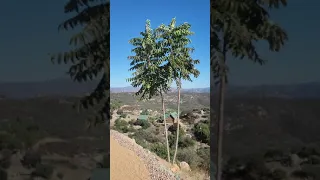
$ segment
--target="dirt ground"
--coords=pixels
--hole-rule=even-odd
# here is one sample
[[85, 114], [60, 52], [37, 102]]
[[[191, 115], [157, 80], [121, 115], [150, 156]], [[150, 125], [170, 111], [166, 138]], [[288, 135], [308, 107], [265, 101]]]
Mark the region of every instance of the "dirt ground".
[[126, 180], [124, 179], [133, 180], [150, 180], [149, 173], [147, 169], [142, 161], [134, 152], [123, 147], [119, 145], [117, 141], [116, 141], [112, 138], [110, 138], [110, 142], [111, 166], [111, 170], [110, 175], [112, 180]]

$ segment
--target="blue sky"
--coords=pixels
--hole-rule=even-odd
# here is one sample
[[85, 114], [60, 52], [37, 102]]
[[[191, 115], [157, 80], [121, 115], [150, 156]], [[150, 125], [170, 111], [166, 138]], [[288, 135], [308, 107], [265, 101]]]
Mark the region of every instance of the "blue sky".
[[172, 18], [176, 16], [177, 24], [187, 22], [192, 25], [191, 30], [196, 33], [189, 38], [192, 40], [191, 46], [195, 48], [195, 51], [192, 55], [193, 58], [201, 60], [197, 68], [200, 72], [200, 76], [192, 82], [183, 82], [182, 87], [185, 88], [191, 88], [210, 87], [210, 72], [209, 74], [210, 56], [209, 50], [210, 44], [209, 21], [210, 13], [209, 0], [200, 0], [202, 1], [191, 0], [187, 1], [183, 0], [166, 0], [162, 1], [130, 0], [111, 0], [111, 34], [110, 75], [111, 87], [122, 87], [131, 85], [125, 79], [131, 77], [131, 72], [127, 71], [130, 67], [130, 62], [127, 58], [131, 53], [132, 46], [127, 42], [132, 38], [140, 36], [140, 32], [144, 30], [146, 20], [150, 19], [152, 28], [155, 28], [161, 24], [169, 24]]
[[[12, 0], [1, 3], [4, 8], [0, 11], [0, 22], [3, 24], [0, 29], [0, 81], [40, 81], [62, 77], [69, 78], [65, 73], [68, 67], [60, 65], [53, 65], [50, 61], [48, 53], [60, 52], [68, 49], [69, 37], [75, 32], [58, 32], [57, 27], [62, 21], [71, 16], [64, 14], [63, 9], [66, 0], [60, 1], [53, 1], [33, 0], [32, 2], [17, 0]], [[270, 53], [267, 46], [260, 44], [258, 48], [262, 56], [268, 60], [267, 64], [263, 66], [256, 65], [246, 60], [238, 61], [231, 58], [228, 59], [230, 70], [230, 84], [248, 85], [269, 84], [283, 84], [313, 81], [320, 81], [319, 64], [319, 39], [320, 25], [317, 21], [320, 1], [313, 1], [309, 3], [304, 3], [300, 0], [290, 0], [287, 7], [271, 13], [273, 21], [278, 23], [285, 28], [289, 35], [289, 40], [283, 50], [279, 53]], [[143, 29], [145, 21], [148, 17], [154, 28], [162, 23], [169, 23], [172, 17], [176, 16], [178, 23], [186, 21], [192, 24], [192, 29], [196, 34], [192, 37], [193, 45], [196, 49], [194, 56], [202, 61], [199, 67], [201, 74], [198, 80], [191, 84], [184, 83], [184, 87], [196, 86], [201, 87], [209, 86], [209, 75], [205, 69], [209, 70], [209, 0], [196, 1], [192, 0], [183, 1], [179, 0], [163, 1], [146, 0], [142, 1], [126, 0], [111, 0], [111, 86], [119, 86], [126, 85], [125, 80], [130, 74], [125, 72], [130, 66], [127, 57], [130, 53], [129, 39], [138, 35]]]

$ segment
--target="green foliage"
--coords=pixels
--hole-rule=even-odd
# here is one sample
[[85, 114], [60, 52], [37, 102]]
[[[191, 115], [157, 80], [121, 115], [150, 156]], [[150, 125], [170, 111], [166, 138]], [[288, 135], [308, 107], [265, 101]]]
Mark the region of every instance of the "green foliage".
[[197, 166], [201, 168], [209, 171], [210, 169], [210, 147], [206, 148], [200, 148], [197, 150], [197, 154], [202, 160], [199, 164], [199, 165]]
[[110, 100], [109, 91], [110, 93], [109, 73], [110, 65], [109, 60], [110, 44], [110, 1], [105, 0], [101, 1], [69, 0], [64, 7], [66, 13], [76, 13], [76, 15], [59, 25], [59, 30], [66, 30], [73, 29], [77, 27], [81, 27], [81, 31], [70, 38], [70, 45], [74, 47], [72, 50], [54, 55], [51, 58], [52, 62], [60, 64], [62, 63], [71, 64], [68, 73], [73, 80], [77, 82], [83, 82], [99, 78], [100, 80], [94, 91], [90, 94], [82, 98], [77, 105], [78, 109], [87, 109], [92, 106], [95, 109], [101, 109], [93, 115], [94, 116], [89, 118], [89, 126], [104, 122], [106, 119], [110, 119], [110, 112], [105, 110], [110, 108], [109, 104]]
[[121, 114], [120, 117], [122, 118], [126, 118], [127, 116], [127, 114]]
[[157, 34], [151, 27], [150, 20], [146, 20], [145, 31], [140, 33], [142, 37], [133, 38], [128, 42], [135, 47], [131, 50], [134, 54], [133, 56], [129, 56], [128, 59], [131, 60], [130, 67], [131, 65], [130, 71], [133, 71], [132, 78], [127, 79], [128, 83], [129, 81], [133, 87], [137, 87], [141, 88], [135, 93], [136, 96], [140, 96], [140, 100], [150, 99], [154, 96], [161, 95], [169, 90], [171, 83], [171, 79], [167, 76], [169, 75], [167, 71], [161, 65], [165, 56], [165, 52], [161, 44], [159, 43]]
[[141, 115], [149, 115], [150, 114], [148, 110], [149, 109], [147, 109], [143, 110], [140, 114]]
[[[183, 131], [179, 131], [180, 133], [179, 138], [178, 145], [180, 148], [184, 148], [191, 147], [195, 145], [195, 141], [193, 140], [189, 137], [185, 136], [185, 133]], [[169, 141], [169, 145], [170, 147], [174, 147], [175, 143], [176, 135], [176, 133], [173, 133], [168, 136]]]
[[[167, 150], [166, 145], [165, 145], [161, 143], [154, 143], [156, 144], [152, 144], [150, 150], [156, 154], [158, 156], [164, 159], [168, 158], [167, 157]], [[170, 156], [174, 155], [173, 154], [171, 150], [170, 152]]]
[[185, 161], [186, 162], [190, 165], [191, 169], [194, 169], [198, 167], [202, 164], [203, 160], [204, 159], [200, 158], [194, 148], [183, 148], [185, 149], [181, 149], [177, 154], [177, 160], [181, 161]]
[[193, 132], [194, 130], [194, 134], [197, 139], [198, 140], [204, 143], [209, 143], [210, 141], [210, 130], [208, 125], [203, 123], [197, 123], [194, 127]]
[[120, 115], [124, 114], [123, 113], [123, 111], [124, 110], [121, 109], [117, 110], [117, 114]]
[[134, 125], [138, 125], [142, 127], [142, 129], [146, 129], [150, 127], [151, 125], [151, 123], [147, 120], [140, 120], [140, 119], [136, 121], [135, 120]]
[[128, 124], [129, 126], [128, 122], [124, 121], [126, 120], [116, 119], [115, 122], [114, 126], [116, 130], [117, 130], [124, 133], [128, 132], [129, 128], [128, 130]]
[[144, 140], [150, 143], [155, 143], [160, 142], [160, 139], [150, 131], [146, 130], [148, 131], [144, 130], [141, 129], [137, 131], [132, 137], [133, 137], [137, 140], [135, 141], [140, 140]]

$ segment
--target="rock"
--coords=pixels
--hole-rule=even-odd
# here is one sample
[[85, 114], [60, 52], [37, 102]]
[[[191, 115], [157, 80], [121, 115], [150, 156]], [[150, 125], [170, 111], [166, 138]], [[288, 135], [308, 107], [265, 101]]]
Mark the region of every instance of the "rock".
[[186, 171], [191, 171], [191, 169], [188, 163], [183, 161], [181, 163], [180, 161], [180, 165], [179, 163], [181, 170]]
[[175, 165], [172, 165], [171, 170], [172, 172], [176, 172], [180, 170], [179, 166], [177, 164], [173, 164]]

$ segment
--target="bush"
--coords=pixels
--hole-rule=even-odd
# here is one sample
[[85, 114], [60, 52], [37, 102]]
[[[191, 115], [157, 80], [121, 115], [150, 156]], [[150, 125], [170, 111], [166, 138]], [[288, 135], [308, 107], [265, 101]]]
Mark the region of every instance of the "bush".
[[155, 143], [160, 141], [160, 138], [159, 138], [150, 131], [146, 130], [139, 130], [132, 136], [137, 140], [146, 140], [146, 141], [151, 143]]
[[124, 114], [124, 113], [119, 116], [122, 118], [126, 118], [127, 116], [127, 114]]
[[180, 162], [183, 161], [187, 162], [192, 169], [199, 168], [202, 163], [203, 160], [198, 155], [196, 151], [192, 148], [186, 148], [179, 150], [177, 154], [177, 158]]
[[37, 166], [37, 165], [41, 163], [41, 155], [38, 153], [33, 151], [30, 151], [26, 152], [26, 153], [21, 161], [22, 165], [27, 168], [33, 168]]
[[[175, 125], [171, 125], [170, 127], [169, 125], [168, 131], [169, 131], [174, 134], [175, 134], [175, 133], [177, 130], [177, 126]], [[182, 129], [180, 124], [179, 131], [179, 137], [181, 137], [185, 135], [186, 134], [184, 130], [183, 131], [183, 127]]]
[[[153, 144], [150, 149], [153, 152], [158, 156], [164, 159], [167, 159], [167, 149], [165, 144], [159, 143], [155, 143], [157, 144]], [[170, 156], [172, 156], [174, 152], [174, 151], [171, 150], [170, 152]]]
[[139, 114], [144, 115], [149, 115], [149, 113], [147, 109], [144, 110]]
[[[179, 139], [178, 146], [182, 145], [183, 146], [187, 145], [189, 143], [187, 142], [181, 142], [185, 140], [184, 137], [185, 139], [184, 135], [185, 137], [185, 132], [181, 129], [179, 132]], [[176, 131], [173, 132], [173, 133], [168, 136], [169, 145], [170, 147], [174, 147], [175, 146], [176, 136]], [[170, 127], [169, 128], [170, 130]], [[185, 143], [187, 144], [184, 144]]]
[[197, 150], [197, 155], [202, 159], [199, 165], [198, 166], [203, 169], [208, 170], [210, 170], [210, 148], [208, 147], [204, 148], [201, 148]]
[[117, 119], [116, 121], [115, 119], [115, 126], [114, 124], [115, 129], [121, 132], [126, 133], [127, 133], [129, 129], [128, 128], [128, 124], [129, 126], [128, 122], [124, 121], [126, 120]]
[[142, 127], [142, 129], [146, 129], [150, 127], [151, 125], [149, 121], [145, 120], [138, 120], [134, 122], [134, 125], [138, 125]]
[[117, 110], [117, 114], [120, 115], [124, 114], [123, 113], [123, 111], [124, 110], [121, 109]]
[[209, 143], [210, 141], [210, 130], [208, 125], [203, 123], [199, 123], [195, 125], [194, 130], [194, 134], [197, 140], [202, 142], [203, 143]]

